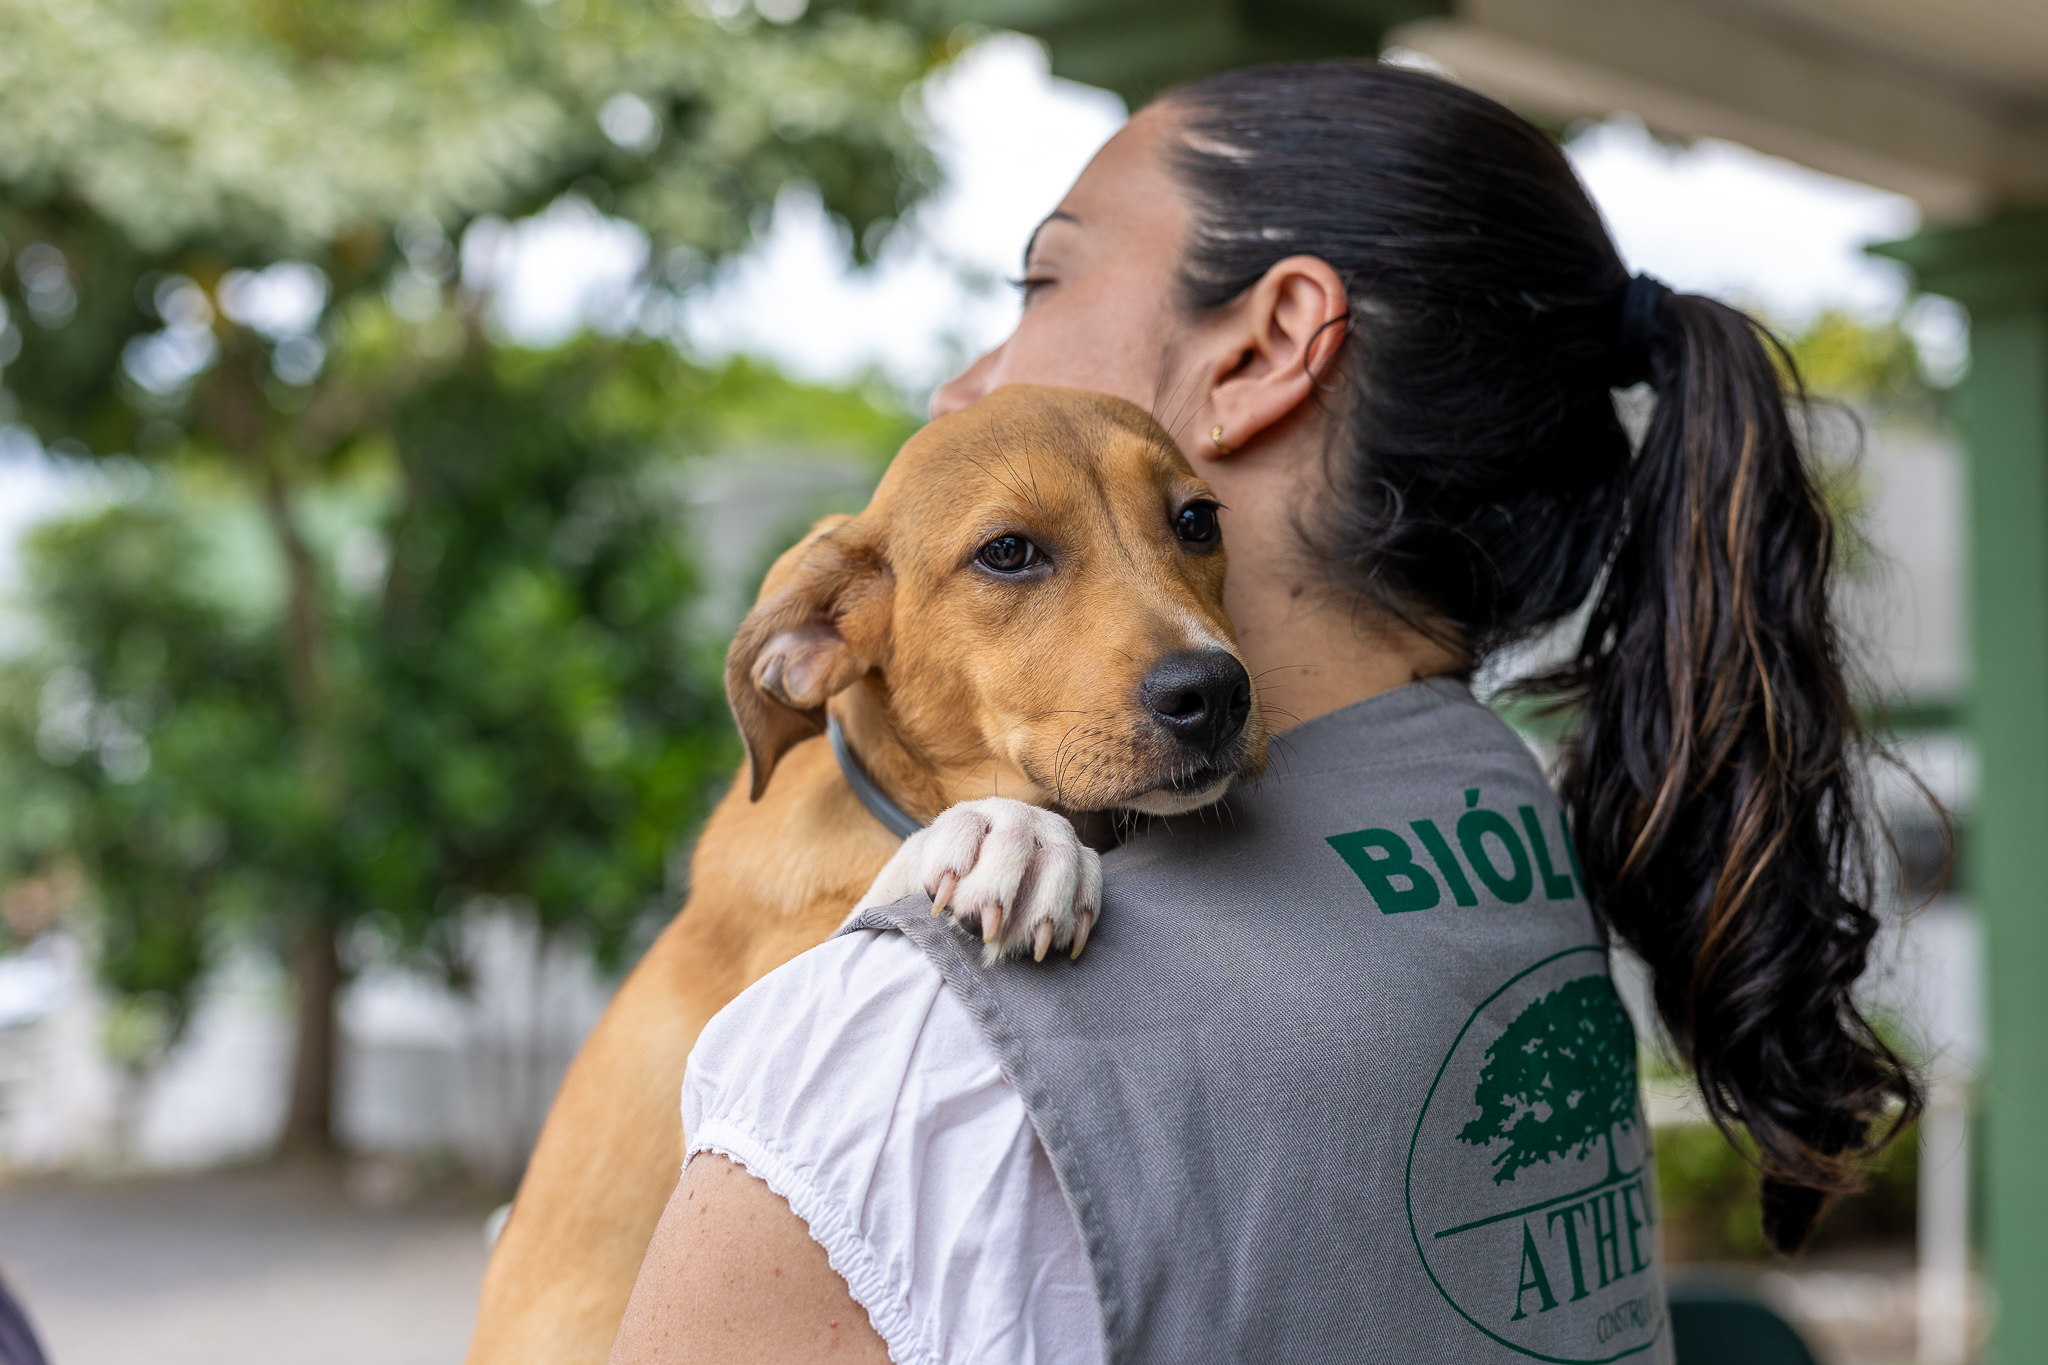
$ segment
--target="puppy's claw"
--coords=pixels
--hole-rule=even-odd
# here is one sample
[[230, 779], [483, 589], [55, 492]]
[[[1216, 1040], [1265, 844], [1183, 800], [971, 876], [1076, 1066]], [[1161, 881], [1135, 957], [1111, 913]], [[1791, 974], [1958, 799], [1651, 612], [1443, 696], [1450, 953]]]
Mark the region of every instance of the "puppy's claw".
[[[906, 892], [925, 891], [933, 918], [947, 915], [983, 940], [987, 962], [1030, 951], [1034, 959], [1044, 961], [1055, 947], [1079, 949], [1100, 912], [1100, 859], [1079, 842], [1070, 824], [1057, 813], [998, 798], [985, 798], [943, 811], [928, 829], [909, 839], [862, 903], [891, 904]], [[1077, 914], [1089, 917], [1076, 936]]]
[[1087, 941], [1095, 917], [1093, 912], [1088, 910], [1077, 911], [1075, 930], [1070, 953], [1070, 959], [1078, 959]]

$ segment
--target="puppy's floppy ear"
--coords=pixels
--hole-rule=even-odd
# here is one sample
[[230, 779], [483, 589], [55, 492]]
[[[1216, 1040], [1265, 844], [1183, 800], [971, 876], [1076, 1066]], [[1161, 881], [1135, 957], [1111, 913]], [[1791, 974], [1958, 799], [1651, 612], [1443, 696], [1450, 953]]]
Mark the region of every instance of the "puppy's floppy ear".
[[789, 748], [825, 729], [825, 702], [876, 667], [887, 624], [890, 575], [878, 552], [860, 534], [855, 519], [838, 515], [821, 521], [770, 568], [756, 605], [741, 624], [727, 655], [725, 677], [728, 700], [748, 752], [752, 800], [759, 800], [777, 763]]

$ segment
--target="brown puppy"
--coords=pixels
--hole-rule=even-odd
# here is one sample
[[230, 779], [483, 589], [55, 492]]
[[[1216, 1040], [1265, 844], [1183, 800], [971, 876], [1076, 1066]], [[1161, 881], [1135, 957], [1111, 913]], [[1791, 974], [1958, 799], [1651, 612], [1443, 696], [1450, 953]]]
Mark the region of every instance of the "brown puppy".
[[1093, 858], [1060, 857], [1070, 827], [1049, 814], [1027, 828], [969, 810], [902, 844], [858, 802], [821, 731], [829, 709], [876, 784], [912, 815], [927, 822], [957, 803], [995, 795], [1072, 811], [1197, 809], [1264, 765], [1264, 729], [1222, 606], [1224, 567], [1213, 498], [1168, 436], [1140, 408], [1100, 394], [1016, 386], [927, 426], [904, 447], [860, 516], [828, 518], [776, 562], [727, 656], [727, 689], [749, 761], [707, 824], [692, 860], [690, 899], [625, 983], [565, 1077], [486, 1275], [470, 1365], [595, 1365], [606, 1358], [651, 1233], [677, 1179], [681, 1140], [677, 1097], [687, 1055], [705, 1021], [755, 979], [830, 935], [868, 890], [886, 901], [923, 885], [1002, 949], [1082, 946], [1096, 908]]

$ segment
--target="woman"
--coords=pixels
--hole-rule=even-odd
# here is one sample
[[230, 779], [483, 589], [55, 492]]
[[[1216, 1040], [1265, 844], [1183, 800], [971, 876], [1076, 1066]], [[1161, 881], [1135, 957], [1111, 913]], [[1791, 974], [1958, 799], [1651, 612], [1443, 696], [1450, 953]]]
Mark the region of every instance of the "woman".
[[[1850, 999], [1876, 925], [1861, 896], [1871, 876], [1850, 761], [1857, 734], [1828, 609], [1829, 525], [1781, 395], [1779, 357], [1744, 316], [1629, 274], [1552, 139], [1492, 102], [1432, 76], [1358, 62], [1238, 70], [1181, 88], [1141, 112], [1097, 157], [1029, 246], [1017, 332], [936, 396], [943, 413], [1011, 381], [1095, 387], [1151, 406], [1227, 506], [1228, 606], [1276, 735], [1274, 772], [1213, 821], [1164, 822], [1106, 859], [1103, 927], [1078, 966], [980, 968], [951, 933], [901, 906], [787, 966], [746, 993], [703, 1035], [684, 1092], [693, 1159], [651, 1249], [613, 1359], [1336, 1359], [1668, 1359], [1632, 1037], [1604, 971], [1609, 931], [1651, 965], [1661, 1022], [1720, 1122], [1747, 1127], [1764, 1169], [1765, 1229], [1790, 1250], [1919, 1092]], [[1491, 654], [1568, 620], [1591, 600], [1576, 653], [1541, 685], [1579, 704], [1561, 781], [1569, 838], [1533, 764], [1460, 681]], [[1644, 381], [1658, 401], [1633, 455], [1611, 392]]]

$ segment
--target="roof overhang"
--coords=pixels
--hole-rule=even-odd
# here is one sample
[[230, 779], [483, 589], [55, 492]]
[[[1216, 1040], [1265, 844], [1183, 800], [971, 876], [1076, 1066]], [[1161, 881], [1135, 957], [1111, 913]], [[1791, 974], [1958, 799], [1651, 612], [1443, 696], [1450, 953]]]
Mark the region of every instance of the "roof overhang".
[[1376, 54], [1388, 41], [1424, 53], [1466, 82], [1552, 125], [1629, 110], [1659, 134], [1679, 139], [1718, 137], [1911, 196], [1934, 221], [1957, 221], [2048, 198], [2048, 5], [2032, 0], [1443, 0], [961, 0], [969, 17], [1035, 34], [1049, 42], [1056, 74], [1115, 89], [1135, 104], [1173, 83], [1227, 67], [1277, 59]]

